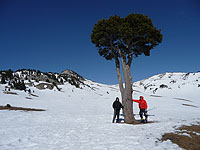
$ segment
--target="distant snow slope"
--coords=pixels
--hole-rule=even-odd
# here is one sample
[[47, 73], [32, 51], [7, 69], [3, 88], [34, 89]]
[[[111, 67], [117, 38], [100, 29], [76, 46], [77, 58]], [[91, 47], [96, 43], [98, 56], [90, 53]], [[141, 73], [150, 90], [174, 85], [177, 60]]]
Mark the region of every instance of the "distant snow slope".
[[[133, 89], [134, 89], [133, 98], [139, 98], [140, 95], [143, 95], [147, 101], [150, 110], [149, 114], [154, 114], [148, 120], [156, 122], [151, 124], [132, 125], [124, 124], [115, 124], [111, 123], [113, 114], [112, 104], [116, 96], [120, 96], [118, 85], [106, 85], [87, 80], [86, 79], [79, 89], [68, 83], [58, 86], [62, 89], [59, 92], [55, 86], [53, 90], [46, 89], [42, 91], [34, 87], [28, 87], [35, 92], [31, 95], [24, 91], [10, 90], [18, 95], [6, 94], [3, 93], [6, 85], [0, 85], [0, 105], [10, 104], [14, 106], [45, 109], [47, 111], [41, 112], [34, 112], [14, 111], [0, 110], [1, 121], [0, 122], [0, 149], [3, 150], [61, 150], [109, 150], [117, 150], [121, 149], [126, 150], [134, 149], [141, 150], [151, 149], [155, 150], [168, 149], [180, 149], [177, 145], [173, 144], [169, 141], [162, 142], [158, 140], [164, 133], [174, 131], [174, 126], [179, 126], [183, 124], [188, 124], [200, 122], [200, 86], [200, 73], [191, 74], [179, 73], [167, 73], [165, 74], [157, 75], [147, 79], [134, 83]], [[138, 105], [134, 102], [134, 113], [139, 113]], [[135, 119], [139, 119], [137, 115]]]
[[200, 72], [196, 73], [167, 73], [156, 75], [147, 79], [140, 81], [139, 81], [134, 84], [135, 88], [135, 89], [150, 95], [155, 95], [169, 96], [178, 98], [179, 97], [191, 99], [199, 97], [200, 95], [199, 90], [200, 92]]

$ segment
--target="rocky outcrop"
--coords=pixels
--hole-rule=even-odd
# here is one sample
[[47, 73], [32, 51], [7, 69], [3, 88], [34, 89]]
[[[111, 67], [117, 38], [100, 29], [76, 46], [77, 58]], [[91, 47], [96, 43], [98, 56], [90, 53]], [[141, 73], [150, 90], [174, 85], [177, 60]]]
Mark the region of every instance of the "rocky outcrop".
[[54, 87], [54, 85], [53, 84], [45, 83], [39, 83], [39, 84], [35, 86], [37, 88], [41, 90], [46, 89], [50, 89], [51, 91]]
[[21, 69], [16, 71], [15, 72], [11, 70], [0, 71], [0, 84], [8, 84], [9, 88], [13, 89], [26, 90], [27, 87], [31, 87], [35, 85], [36, 85], [36, 88], [41, 89], [53, 89], [54, 85], [58, 90], [60, 90], [59, 85], [64, 85], [62, 84], [68, 83], [76, 87], [76, 88], [80, 88], [81, 86], [79, 85], [84, 85], [84, 83], [85, 79], [81, 76], [75, 72], [71, 70], [64, 70], [61, 74], [57, 73], [47, 72], [42, 72], [38, 70], [25, 69]]
[[62, 70], [61, 76], [65, 76], [66, 77], [67, 76], [69, 78], [74, 78], [82, 81], [86, 80], [84, 78], [75, 72], [71, 70], [64, 70], [63, 72]]
[[66, 70], [64, 71], [59, 75], [65, 79], [65, 81], [66, 81], [72, 85], [77, 86], [75, 87], [80, 88], [81, 83], [83, 86], [84, 84], [85, 79], [81, 76], [75, 72], [71, 70]]

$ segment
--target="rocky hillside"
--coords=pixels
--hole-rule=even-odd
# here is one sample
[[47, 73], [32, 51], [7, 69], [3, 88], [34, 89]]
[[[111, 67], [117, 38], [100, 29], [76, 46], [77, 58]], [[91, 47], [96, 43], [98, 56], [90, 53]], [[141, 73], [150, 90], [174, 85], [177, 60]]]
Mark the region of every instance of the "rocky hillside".
[[66, 70], [61, 73], [62, 74], [57, 73], [47, 72], [41, 72], [40, 70], [26, 69], [19, 69], [21, 70], [14, 71], [10, 70], [0, 71], [0, 83], [2, 84], [6, 84], [8, 85], [4, 87], [9, 90], [12, 89], [22, 90], [26, 90], [29, 88], [27, 87], [33, 86], [39, 89], [52, 89], [55, 87], [59, 90], [60, 90], [59, 85], [63, 85], [67, 83], [68, 83], [76, 87], [76, 88], [80, 88], [80, 85], [84, 85], [84, 78], [75, 72], [71, 70]]
[[[24, 69], [13, 71], [12, 70], [0, 71], [0, 84], [4, 84], [5, 91], [9, 91], [13, 89], [29, 91], [31, 86], [41, 90], [45, 89], [49, 89], [51, 90], [55, 88], [60, 91], [62, 86], [67, 84], [71, 85], [75, 88], [79, 88], [81, 89], [86, 87], [93, 91], [100, 90], [101, 86], [97, 83], [88, 80], [83, 77], [77, 73], [71, 70], [65, 70], [60, 73], [44, 72], [38, 70]], [[191, 95], [200, 96], [200, 72], [194, 73], [169, 73], [159, 74], [143, 80], [133, 83], [133, 92], [134, 90], [133, 96], [135, 95], [144, 94], [152, 96], [158, 96], [177, 95], [177, 97], [182, 97], [185, 93], [189, 93], [186, 95]], [[110, 86], [119, 92], [118, 85]]]

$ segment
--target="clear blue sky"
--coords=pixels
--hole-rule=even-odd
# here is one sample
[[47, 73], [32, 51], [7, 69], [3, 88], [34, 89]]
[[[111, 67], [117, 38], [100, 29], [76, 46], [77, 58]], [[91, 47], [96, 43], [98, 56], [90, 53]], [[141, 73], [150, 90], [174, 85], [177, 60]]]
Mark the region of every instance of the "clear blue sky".
[[141, 13], [150, 17], [156, 27], [162, 30], [163, 38], [163, 42], [151, 51], [151, 55], [147, 57], [143, 55], [138, 58], [133, 60], [132, 71], [133, 81], [140, 80], [159, 73], [170, 72], [195, 72], [200, 71], [200, 0], [108, 0], [0, 0], [0, 70], [9, 69], [15, 70], [22, 68], [38, 69], [42, 71], [55, 72], [59, 73], [63, 70], [70, 69], [75, 71], [86, 78], [102, 83], [113, 84], [118, 83], [117, 80], [114, 61], [107, 61], [102, 57], [100, 57], [97, 50], [90, 40], [91, 31], [95, 23], [99, 20], [116, 14], [122, 17], [124, 17], [131, 13]]

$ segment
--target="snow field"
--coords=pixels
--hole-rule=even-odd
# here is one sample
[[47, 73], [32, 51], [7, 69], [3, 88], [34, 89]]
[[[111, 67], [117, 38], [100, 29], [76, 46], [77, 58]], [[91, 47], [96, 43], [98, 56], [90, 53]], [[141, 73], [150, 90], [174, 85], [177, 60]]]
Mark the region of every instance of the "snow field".
[[[83, 89], [77, 89], [70, 85], [59, 86], [62, 88], [61, 92], [50, 90], [38, 90], [33, 87], [32, 88], [39, 97], [30, 96], [27, 93], [19, 91], [15, 91], [19, 95], [11, 95], [5, 94], [1, 91], [5, 88], [0, 84], [0, 105], [5, 105], [8, 103], [13, 106], [44, 109], [47, 111], [41, 112], [35, 112], [13, 111], [1, 110], [0, 113], [1, 118], [0, 127], [0, 150], [58, 150], [56, 149], [64, 150], [117, 150], [121, 149], [126, 150], [134, 149], [141, 150], [145, 150], [149, 149], [158, 150], [164, 149], [177, 150], [181, 149], [177, 145], [172, 143], [169, 141], [162, 142], [157, 139], [161, 138], [163, 133], [175, 131], [174, 126], [180, 126], [183, 124], [197, 123], [200, 119], [200, 105], [196, 91], [192, 89], [187, 89], [184, 96], [184, 90], [174, 95], [174, 93], [166, 92], [160, 93], [162, 97], [152, 97], [148, 92], [146, 93], [140, 88], [134, 88], [140, 92], [134, 92], [133, 98], [137, 100], [141, 94], [147, 101], [149, 109], [154, 108], [148, 113], [156, 116], [150, 116], [149, 120], [155, 122], [150, 124], [133, 125], [123, 124], [115, 124], [111, 123], [113, 114], [112, 104], [116, 97], [116, 96], [121, 97], [117, 86], [112, 86], [95, 83], [91, 81], [86, 81], [96, 88], [93, 90], [85, 86]], [[134, 103], [134, 113], [138, 113], [139, 111], [137, 103]], [[187, 101], [175, 99], [176, 97], [189, 99], [191, 101]], [[197, 107], [186, 106], [182, 105], [184, 103], [191, 104], [197, 106]], [[28, 96], [33, 99], [26, 99]], [[139, 119], [138, 115], [135, 119]]]

